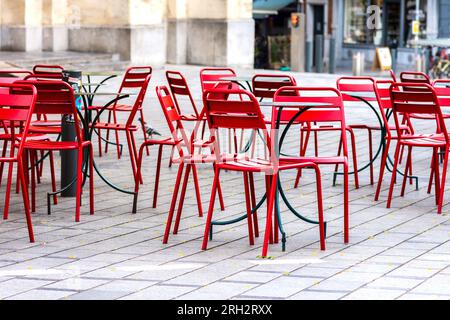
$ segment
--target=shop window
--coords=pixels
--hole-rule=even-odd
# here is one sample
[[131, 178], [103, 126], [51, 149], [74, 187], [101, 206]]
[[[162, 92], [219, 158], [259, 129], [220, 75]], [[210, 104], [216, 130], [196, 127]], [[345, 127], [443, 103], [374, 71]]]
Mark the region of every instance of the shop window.
[[[416, 17], [416, 0], [345, 0], [344, 11], [344, 44], [362, 45], [387, 46], [408, 46], [408, 41], [414, 38], [412, 31], [412, 24]], [[420, 33], [419, 38], [426, 38], [427, 0], [420, 0]]]

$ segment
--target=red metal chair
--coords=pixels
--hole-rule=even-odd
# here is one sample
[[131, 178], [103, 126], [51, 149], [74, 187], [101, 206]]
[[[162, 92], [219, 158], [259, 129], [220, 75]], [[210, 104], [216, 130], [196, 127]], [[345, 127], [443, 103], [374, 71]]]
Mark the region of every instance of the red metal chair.
[[[394, 117], [397, 128], [398, 141], [394, 158], [394, 166], [389, 191], [387, 203], [387, 208], [390, 208], [391, 204], [394, 185], [396, 177], [396, 171], [399, 161], [400, 149], [404, 146], [408, 148], [408, 154], [405, 171], [407, 172], [412, 162], [411, 154], [413, 147], [428, 148], [432, 148], [433, 152], [432, 157], [432, 175], [434, 175], [435, 185], [435, 199], [438, 206], [437, 212], [441, 214], [446, 179], [450, 142], [444, 119], [436, 92], [429, 84], [421, 83], [405, 82], [407, 83], [395, 83], [391, 85], [390, 92]], [[401, 128], [400, 115], [405, 115], [409, 116], [415, 114], [419, 115], [426, 114], [435, 116], [437, 127], [436, 133], [405, 133]], [[444, 157], [441, 181], [439, 175], [439, 149], [444, 149]], [[405, 194], [406, 178], [405, 174], [402, 185], [401, 196]], [[412, 91], [413, 86], [418, 90]]]
[[[89, 154], [89, 177], [90, 199], [90, 215], [94, 214], [94, 190], [93, 151], [91, 142], [83, 140], [83, 135], [80, 126], [75, 125], [76, 141], [38, 141], [28, 140], [26, 135], [24, 135], [25, 142], [24, 146], [24, 150], [31, 153], [42, 150], [48, 151], [77, 150], [77, 155], [76, 207], [75, 218], [76, 223], [80, 221], [80, 212], [83, 176], [83, 158], [85, 149], [88, 148]], [[75, 103], [74, 92], [70, 85], [62, 81], [24, 81], [18, 83], [28, 83], [35, 86], [38, 94], [36, 105], [34, 109], [34, 114], [61, 115], [69, 115], [76, 119], [78, 118], [77, 110]], [[32, 192], [32, 211], [35, 206], [35, 186], [33, 174], [35, 172], [32, 170], [31, 186]], [[35, 166], [33, 155], [30, 165]]]
[[[322, 103], [329, 104], [329, 106], [314, 106], [310, 108], [297, 117], [296, 121], [307, 123], [317, 123], [318, 126], [336, 125], [339, 130], [339, 148], [343, 150], [342, 155], [334, 156], [300, 156], [298, 162], [312, 162], [318, 166], [325, 165], [342, 165], [344, 170], [344, 242], [348, 244], [349, 238], [349, 204], [348, 181], [349, 172], [348, 165], [348, 152], [346, 132], [348, 127], [345, 121], [345, 115], [342, 95], [339, 91], [333, 88], [319, 87], [283, 87], [278, 90], [274, 97], [274, 102], [301, 102]], [[281, 116], [276, 113], [272, 116], [272, 127], [275, 127], [275, 119], [279, 118], [281, 122], [289, 121], [298, 112], [298, 108], [284, 108], [281, 113]]]
[[28, 190], [24, 170], [23, 152], [25, 141], [22, 137], [27, 136], [29, 127], [36, 101], [37, 93], [36, 88], [30, 85], [22, 84], [0, 84], [0, 123], [8, 122], [8, 127], [11, 141], [18, 141], [18, 144], [12, 143], [9, 156], [4, 155], [0, 156], [0, 163], [8, 163], [9, 165], [11, 174], [9, 176], [8, 183], [5, 194], [5, 211], [9, 208], [10, 195], [12, 171], [13, 164], [17, 162], [17, 169], [21, 187], [26, 219], [27, 223], [30, 242], [34, 242], [34, 237], [29, 203]]
[[[374, 89], [377, 99], [381, 115], [384, 125], [386, 131], [385, 144], [382, 155], [379, 176], [374, 200], [378, 201], [384, 174], [386, 167], [391, 143], [394, 139], [395, 142], [398, 138], [395, 124], [390, 124], [387, 114], [392, 109], [392, 105], [390, 93], [390, 87], [394, 82], [391, 80], [376, 80], [374, 84]], [[403, 121], [405, 120], [409, 120], [406, 114], [403, 118], [400, 128], [404, 133], [414, 134], [414, 130], [410, 121]], [[412, 165], [409, 171], [409, 175], [412, 175]]]
[[[119, 89], [119, 93], [132, 91], [140, 93], [144, 87], [146, 89], [151, 78], [152, 74], [152, 67], [148, 66], [141, 66], [139, 67], [129, 67], [126, 71]], [[118, 116], [117, 112], [125, 112], [130, 114], [135, 113], [134, 107], [136, 106], [136, 103], [128, 105], [115, 103], [106, 109], [109, 111], [107, 124], [108, 122], [112, 126], [119, 123], [117, 116]], [[143, 135], [144, 141], [148, 141], [148, 139], [145, 127], [145, 120], [142, 103], [140, 103], [136, 111], [140, 114], [140, 122]], [[118, 157], [120, 159], [121, 154], [119, 136], [119, 130], [114, 130]], [[99, 155], [102, 156], [101, 136], [99, 131]], [[90, 106], [89, 109], [94, 110], [98, 110], [102, 108], [101, 106]], [[109, 140], [110, 129], [108, 127], [107, 131], [106, 140]], [[105, 153], [107, 153], [109, 144], [107, 142], [105, 148]], [[149, 156], [149, 147], [145, 148]]]
[[[274, 201], [279, 172], [291, 169], [296, 170], [300, 168], [313, 167], [316, 171], [318, 194], [318, 206], [320, 226], [320, 237], [321, 249], [325, 250], [324, 226], [321, 193], [321, 182], [320, 171], [317, 165], [312, 162], [297, 163], [295, 159], [279, 158], [273, 153], [275, 148], [267, 131], [265, 121], [257, 100], [254, 95], [249, 92], [238, 89], [225, 90], [221, 89], [204, 91], [203, 97], [205, 109], [213, 140], [215, 144], [214, 148], [216, 157], [215, 173], [208, 213], [203, 240], [202, 249], [206, 250], [210, 231], [216, 195], [219, 185], [219, 177], [222, 170], [242, 172], [244, 180], [244, 186], [246, 199], [247, 219], [250, 245], [254, 245], [253, 230], [252, 206], [249, 185], [249, 175], [259, 172], [266, 175], [266, 190], [268, 197], [268, 208], [262, 256], [266, 258], [269, 243], [274, 234], [272, 227]], [[220, 150], [220, 146], [218, 142], [218, 133], [219, 129], [237, 129], [262, 130], [268, 146], [269, 160], [259, 159], [253, 159], [243, 156], [236, 156], [228, 159]], [[232, 95], [227, 100], [223, 99], [223, 95]], [[272, 182], [269, 181], [272, 176]]]
[[[196, 140], [196, 133], [198, 126], [194, 129], [190, 139], [188, 138], [182, 122], [181, 117], [171, 96], [167, 87], [163, 86], [157, 86], [156, 92], [167, 122], [169, 129], [173, 136], [173, 140], [178, 142], [175, 145], [178, 151], [179, 157], [174, 159], [174, 163], [179, 163], [179, 168], [173, 194], [164, 236], [163, 242], [167, 244], [179, 191], [181, 185], [181, 193], [178, 203], [178, 208], [173, 233], [177, 234], [178, 232], [187, 185], [191, 171], [192, 171], [198, 209], [200, 218], [203, 216], [203, 212], [199, 185], [198, 181], [196, 164], [209, 163], [214, 164], [215, 160], [215, 156], [195, 153], [195, 147], [210, 148], [211, 142], [203, 142], [199, 145]], [[219, 199], [222, 210], [224, 210], [223, 197], [220, 189], [219, 191]], [[181, 182], [185, 164], [186, 168], [182, 187]], [[200, 116], [205, 115], [202, 112]]]
[[[119, 123], [113, 111], [114, 118], [114, 122], [101, 122], [95, 123], [95, 128], [97, 129], [100, 142], [101, 130], [114, 131], [117, 139], [117, 143], [119, 142], [118, 138], [119, 132], [125, 132], [128, 146], [131, 164], [133, 173], [133, 177], [141, 182], [141, 177], [137, 175], [137, 171], [138, 154], [134, 134], [139, 128], [133, 124], [135, 117], [138, 112], [142, 114], [143, 104], [151, 76], [151, 68], [146, 70], [148, 72], [142, 73], [145, 68], [136, 68], [142, 72], [133, 73], [131, 67], [125, 77], [126, 78], [121, 87], [120, 91], [125, 88], [140, 88], [133, 106], [125, 123]], [[151, 143], [146, 137], [144, 140], [144, 147], [148, 147]], [[119, 105], [116, 105], [112, 110], [119, 111]], [[124, 106], [124, 110], [129, 108]], [[146, 77], [142, 75], [146, 73]]]

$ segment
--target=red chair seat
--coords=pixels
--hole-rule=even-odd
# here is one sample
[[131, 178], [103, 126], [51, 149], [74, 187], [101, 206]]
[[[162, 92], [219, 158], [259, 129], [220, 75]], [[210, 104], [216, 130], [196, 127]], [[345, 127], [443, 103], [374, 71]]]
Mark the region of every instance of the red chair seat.
[[[274, 170], [274, 167], [270, 160], [260, 159], [250, 159], [246, 158], [238, 159], [228, 162], [225, 161], [216, 165], [220, 168], [227, 170], [239, 171], [254, 172], [269, 172], [270, 170]], [[303, 168], [309, 166], [315, 167], [316, 165], [312, 162], [300, 162], [294, 158], [279, 158], [277, 169], [280, 171], [292, 169], [296, 169]]]
[[402, 145], [410, 146], [423, 147], [438, 147], [445, 146], [446, 142], [443, 134], [425, 134], [419, 135], [415, 134], [417, 135], [403, 135], [400, 141]]
[[[66, 141], [33, 141], [35, 140], [29, 141], [27, 140], [24, 145], [24, 148], [28, 149], [39, 150], [75, 150], [79, 148], [78, 142]], [[81, 144], [84, 146], [89, 145], [90, 141], [85, 141]]]
[[[436, 116], [433, 114], [410, 114], [409, 117], [411, 118], [427, 120], [432, 120], [436, 119]], [[443, 118], [446, 119], [450, 119], [450, 114], [443, 114]]]

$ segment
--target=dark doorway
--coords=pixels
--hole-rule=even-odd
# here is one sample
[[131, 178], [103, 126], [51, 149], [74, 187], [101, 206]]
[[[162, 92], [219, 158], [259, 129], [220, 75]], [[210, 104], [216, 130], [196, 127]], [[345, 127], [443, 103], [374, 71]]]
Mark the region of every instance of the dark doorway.
[[[314, 5], [312, 6], [313, 12], [313, 61], [313, 65], [316, 66], [315, 50], [317, 45], [316, 40], [316, 35], [321, 35], [323, 36], [325, 32], [325, 20], [324, 22], [325, 14], [325, 10], [324, 5]], [[324, 42], [322, 42], [322, 50], [323, 48]]]

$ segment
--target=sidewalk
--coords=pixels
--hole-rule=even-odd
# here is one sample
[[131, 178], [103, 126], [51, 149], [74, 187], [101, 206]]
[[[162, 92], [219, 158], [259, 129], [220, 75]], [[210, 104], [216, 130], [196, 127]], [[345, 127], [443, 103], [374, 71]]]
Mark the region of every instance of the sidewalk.
[[[426, 192], [429, 170], [429, 150], [414, 150], [414, 173], [419, 175], [419, 191], [408, 185], [405, 197], [399, 197], [399, 186], [395, 188], [392, 209], [386, 209], [387, 188], [390, 174], [386, 174], [379, 203], [373, 200], [375, 187], [369, 184], [369, 170], [360, 173], [360, 188], [355, 190], [354, 179], [350, 176], [350, 244], [343, 244], [342, 178], [332, 187], [332, 166], [322, 167], [325, 218], [328, 223], [326, 252], [319, 251], [319, 228], [299, 220], [282, 206], [282, 220], [288, 235], [286, 252], [282, 252], [280, 244], [270, 246], [269, 253], [272, 259], [260, 260], [262, 238], [256, 239], [254, 247], [248, 244], [246, 222], [216, 227], [207, 251], [200, 250], [205, 218], [199, 218], [194, 192], [188, 188], [179, 234], [170, 236], [168, 245], [162, 245], [162, 236], [171, 199], [177, 167], [168, 168], [170, 149], [164, 149], [157, 209], [152, 209], [153, 191], [157, 149], [152, 147], [150, 156], [143, 160], [143, 178], [137, 214], [131, 214], [132, 196], [117, 193], [95, 176], [95, 216], [88, 215], [88, 192], [84, 194], [81, 223], [74, 223], [74, 199], [61, 198], [48, 217], [46, 209], [46, 192], [51, 190], [48, 162], [44, 166], [44, 176], [37, 189], [37, 211], [33, 216], [37, 243], [31, 245], [28, 241], [20, 195], [13, 193], [9, 221], [0, 221], [0, 299], [289, 299], [450, 299], [450, 192], [445, 193], [443, 215], [437, 215], [433, 195]], [[155, 86], [166, 84], [164, 70], [172, 69], [184, 72], [197, 102], [201, 99], [199, 76], [200, 66], [167, 65], [163, 68], [155, 69], [144, 105], [146, 120], [166, 137], [170, 134], [155, 94]], [[286, 194], [294, 206], [311, 219], [316, 219], [316, 193], [313, 173], [305, 169], [299, 189], [293, 189], [295, 172], [282, 174]], [[226, 211], [215, 211], [215, 219], [229, 219], [242, 215], [245, 210], [242, 175], [226, 172], [221, 175]], [[113, 148], [101, 158], [97, 156], [97, 143], [93, 142], [98, 166], [109, 180], [132, 191], [133, 181], [127, 149], [119, 161]], [[292, 73], [301, 86], [334, 86], [338, 75], [303, 73]], [[203, 209], [208, 207], [213, 174], [210, 166], [198, 166]], [[377, 124], [375, 117], [365, 108], [351, 107], [347, 109], [347, 123]], [[319, 153], [325, 155], [336, 155], [338, 139], [335, 133], [319, 133]], [[360, 167], [368, 161], [368, 146], [366, 132], [358, 132], [356, 137]], [[293, 130], [286, 137], [284, 153], [298, 153], [298, 130]], [[264, 194], [264, 176], [254, 175], [258, 198]], [[117, 90], [121, 80], [117, 77], [101, 90]], [[265, 205], [258, 211], [260, 228], [265, 225]], [[238, 69], [237, 74], [250, 75], [259, 70]], [[431, 123], [417, 122], [417, 129], [426, 129]], [[2, 207], [5, 184], [0, 187], [0, 208]], [[377, 178], [379, 161], [375, 161], [375, 174]], [[377, 146], [380, 138], [376, 132], [374, 142]], [[58, 179], [59, 157], [55, 157]], [[143, 137], [138, 133], [138, 145]], [[308, 152], [313, 152], [312, 141]]]

